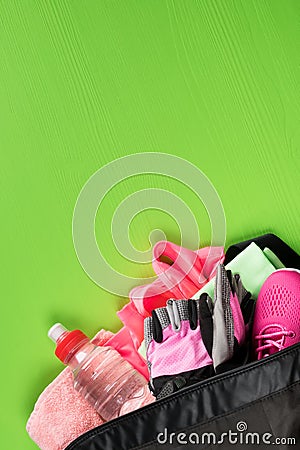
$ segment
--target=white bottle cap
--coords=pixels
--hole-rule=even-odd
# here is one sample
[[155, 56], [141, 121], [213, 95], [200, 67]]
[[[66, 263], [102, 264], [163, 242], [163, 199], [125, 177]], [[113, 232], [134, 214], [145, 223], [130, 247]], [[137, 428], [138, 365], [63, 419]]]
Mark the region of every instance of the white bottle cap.
[[51, 339], [56, 343], [60, 336], [66, 332], [68, 331], [62, 324], [58, 323], [56, 323], [56, 324], [52, 326], [48, 332], [48, 337]]

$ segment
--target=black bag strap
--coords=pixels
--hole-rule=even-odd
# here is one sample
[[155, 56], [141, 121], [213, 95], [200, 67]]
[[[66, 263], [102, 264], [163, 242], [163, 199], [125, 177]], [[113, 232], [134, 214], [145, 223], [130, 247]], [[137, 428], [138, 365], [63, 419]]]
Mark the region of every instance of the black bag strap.
[[226, 264], [231, 261], [248, 246], [253, 242], [257, 244], [262, 250], [267, 247], [275, 254], [286, 267], [300, 269], [300, 256], [282, 240], [274, 234], [270, 233], [248, 240], [235, 244], [229, 247], [226, 253], [224, 264]]

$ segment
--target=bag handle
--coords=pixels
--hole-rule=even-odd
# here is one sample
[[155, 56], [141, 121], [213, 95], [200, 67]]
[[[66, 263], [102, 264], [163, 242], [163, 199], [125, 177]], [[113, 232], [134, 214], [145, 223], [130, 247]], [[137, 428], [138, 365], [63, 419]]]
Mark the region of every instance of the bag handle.
[[274, 234], [270, 233], [268, 234], [262, 235], [255, 238], [238, 243], [231, 246], [227, 250], [225, 259], [224, 263], [225, 265], [233, 259], [247, 247], [253, 242], [257, 244], [262, 250], [267, 247], [275, 254], [286, 267], [292, 267], [300, 270], [300, 256], [280, 238]]

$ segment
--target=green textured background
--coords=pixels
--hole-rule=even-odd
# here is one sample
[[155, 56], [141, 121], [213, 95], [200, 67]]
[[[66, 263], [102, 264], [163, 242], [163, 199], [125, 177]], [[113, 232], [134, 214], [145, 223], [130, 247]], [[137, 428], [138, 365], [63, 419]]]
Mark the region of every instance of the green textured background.
[[[27, 450], [37, 448], [26, 434], [25, 423], [40, 392], [62, 368], [53, 355], [53, 347], [46, 334], [48, 327], [58, 319], [70, 327], [80, 327], [92, 336], [101, 326], [116, 331], [120, 325], [115, 313], [125, 301], [102, 290], [87, 277], [77, 260], [72, 241], [72, 215], [77, 196], [86, 180], [99, 168], [118, 157], [137, 152], [160, 151], [183, 157], [195, 164], [211, 179], [223, 202], [227, 221], [227, 243], [269, 230], [276, 232], [299, 251], [300, 87], [300, 4], [299, 0], [171, 1], [155, 0], [89, 1], [0, 1], [0, 94], [1, 267], [1, 448], [8, 450]], [[162, 187], [178, 194], [193, 211], [198, 221], [203, 243], [209, 242], [210, 230], [205, 210], [189, 190], [164, 177], [144, 175], [123, 183], [110, 193], [97, 224], [97, 234], [104, 252], [117, 267], [126, 270], [126, 260], [121, 261], [109, 237], [111, 214], [122, 199], [141, 188]], [[130, 233], [134, 244], [141, 249], [149, 247], [148, 236], [153, 228], [163, 229], [167, 237], [179, 243], [179, 231], [175, 221], [162, 211], [151, 210], [140, 214], [132, 224]], [[130, 274], [151, 274], [150, 266], [130, 268]]]

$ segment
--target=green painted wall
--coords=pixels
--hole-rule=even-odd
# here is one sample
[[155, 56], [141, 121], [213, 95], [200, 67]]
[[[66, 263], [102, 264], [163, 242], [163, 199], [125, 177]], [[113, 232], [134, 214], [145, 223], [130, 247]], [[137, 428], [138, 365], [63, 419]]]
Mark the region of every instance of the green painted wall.
[[[0, 5], [0, 114], [1, 252], [1, 337], [2, 353], [1, 376], [1, 448], [8, 450], [27, 450], [37, 448], [26, 435], [25, 423], [39, 393], [62, 368], [53, 355], [53, 347], [46, 334], [48, 327], [58, 320], [70, 327], [81, 327], [91, 336], [101, 327], [117, 330], [120, 324], [115, 314], [125, 300], [101, 289], [88, 278], [77, 260], [72, 241], [72, 214], [77, 197], [86, 180], [103, 165], [125, 155], [149, 151], [164, 152], [184, 158], [196, 165], [207, 175], [217, 190], [224, 206], [227, 223], [227, 243], [271, 230], [277, 233], [299, 251], [300, 94], [299, 52], [300, 38], [300, 4], [298, 0], [267, 0], [95, 1], [1, 0]], [[130, 263], [119, 255], [110, 236], [110, 222], [114, 210], [126, 196], [143, 188], [155, 187], [176, 193], [192, 210], [198, 222], [202, 245], [210, 241], [210, 227], [205, 208], [188, 188], [164, 176], [142, 175], [123, 181], [109, 193], [97, 217], [96, 232], [99, 244], [111, 264], [133, 276], [151, 276], [150, 266]], [[179, 242], [180, 233], [175, 221], [165, 212], [152, 209], [138, 215], [131, 224], [130, 235], [135, 246], [142, 251], [149, 247], [148, 234], [155, 228], [162, 229], [169, 239]]]

